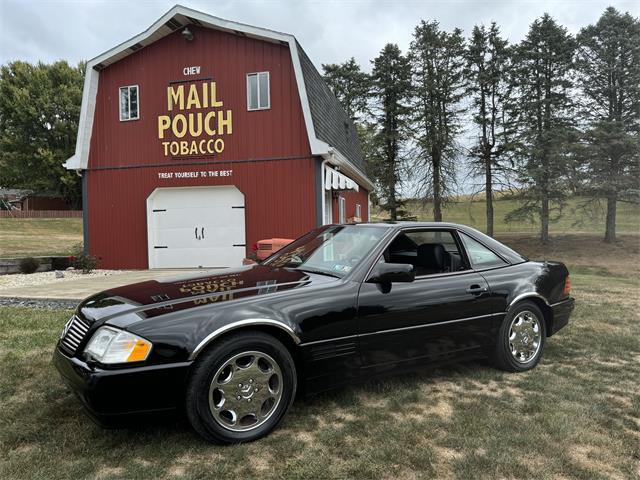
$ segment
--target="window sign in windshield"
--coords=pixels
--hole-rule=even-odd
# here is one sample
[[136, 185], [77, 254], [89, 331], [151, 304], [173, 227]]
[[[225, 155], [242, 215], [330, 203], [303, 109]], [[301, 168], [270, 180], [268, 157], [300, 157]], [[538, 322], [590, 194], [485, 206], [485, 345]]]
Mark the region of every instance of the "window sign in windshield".
[[347, 274], [367, 256], [388, 230], [383, 227], [355, 226], [327, 226], [314, 230], [281, 250], [268, 259], [264, 263], [275, 267], [294, 268], [309, 272], [341, 277]]

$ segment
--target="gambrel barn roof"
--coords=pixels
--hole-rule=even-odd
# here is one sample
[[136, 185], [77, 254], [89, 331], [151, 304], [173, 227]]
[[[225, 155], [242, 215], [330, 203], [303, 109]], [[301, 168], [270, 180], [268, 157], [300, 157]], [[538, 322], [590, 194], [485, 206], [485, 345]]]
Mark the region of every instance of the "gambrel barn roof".
[[146, 30], [121, 44], [89, 61], [87, 65], [77, 141], [75, 154], [65, 162], [65, 168], [80, 170], [87, 168], [100, 71], [110, 65], [178, 30], [190, 25], [195, 25], [275, 43], [279, 43], [289, 47], [312, 155], [322, 156], [334, 165], [338, 166], [367, 188], [371, 188], [372, 184], [365, 174], [365, 166], [355, 126], [293, 35], [283, 33], [226, 20], [197, 11], [177, 4]]

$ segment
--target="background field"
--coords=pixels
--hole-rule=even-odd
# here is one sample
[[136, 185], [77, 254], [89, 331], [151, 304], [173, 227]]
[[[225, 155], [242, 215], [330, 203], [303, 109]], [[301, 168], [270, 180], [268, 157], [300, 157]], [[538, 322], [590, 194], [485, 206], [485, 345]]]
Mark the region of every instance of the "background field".
[[[568, 199], [559, 220], [550, 223], [550, 230], [551, 234], [566, 233], [601, 233], [604, 237], [605, 223], [605, 203], [592, 203], [583, 198], [576, 197]], [[465, 224], [484, 231], [486, 226], [485, 201], [481, 198], [472, 201], [469, 197], [460, 197], [460, 199], [448, 203], [443, 210], [443, 221]], [[539, 222], [522, 221], [506, 223], [505, 216], [520, 205], [517, 200], [505, 198], [494, 201], [494, 226], [496, 234], [507, 233], [517, 233], [538, 234]], [[640, 205], [624, 202], [617, 202], [617, 233], [640, 233]], [[405, 210], [422, 221], [433, 221], [432, 205], [415, 200], [407, 202]], [[387, 218], [387, 213], [372, 209], [372, 219], [377, 220]]]
[[[72, 246], [82, 241], [82, 219], [11, 219], [1, 218], [0, 223], [0, 257], [13, 257], [31, 255], [65, 255], [70, 253]], [[589, 234], [598, 239], [604, 236], [604, 209], [595, 207], [587, 210], [579, 207], [586, 200], [574, 198], [569, 200], [560, 221], [551, 223], [552, 245], [568, 235]], [[505, 223], [504, 216], [518, 205], [515, 200], [503, 199], [495, 202], [495, 227], [496, 237], [518, 242], [518, 238], [536, 240], [538, 231], [538, 224], [526, 222]], [[485, 204], [483, 200], [471, 201], [466, 197], [461, 200], [448, 204], [444, 211], [444, 220], [469, 225], [481, 230], [485, 230]], [[640, 234], [640, 206], [627, 203], [618, 202], [618, 233], [623, 235], [623, 241], [631, 242], [634, 238], [623, 234]], [[432, 220], [430, 206], [417, 201], [411, 201], [406, 209], [420, 220]], [[372, 221], [384, 219], [385, 214], [375, 209], [372, 213]], [[276, 231], [273, 236], [278, 236]]]
[[[555, 256], [568, 260], [577, 307], [570, 325], [549, 340], [542, 362], [535, 370], [522, 374], [506, 374], [482, 362], [461, 364], [341, 390], [306, 400], [297, 400], [281, 428], [263, 440], [246, 445], [221, 447], [204, 444], [192, 431], [184, 419], [167, 419], [159, 424], [135, 429], [106, 431], [92, 424], [80, 409], [78, 403], [60, 381], [49, 360], [60, 330], [71, 312], [50, 312], [20, 308], [0, 308], [0, 430], [0, 478], [263, 478], [464, 478], [532, 478], [627, 479], [640, 477], [640, 295], [640, 279], [624, 264], [638, 265], [639, 251], [602, 249], [598, 256], [603, 267], [573, 265], [571, 259], [589, 256], [592, 246], [583, 241], [559, 244]], [[533, 254], [523, 242], [523, 253]]]

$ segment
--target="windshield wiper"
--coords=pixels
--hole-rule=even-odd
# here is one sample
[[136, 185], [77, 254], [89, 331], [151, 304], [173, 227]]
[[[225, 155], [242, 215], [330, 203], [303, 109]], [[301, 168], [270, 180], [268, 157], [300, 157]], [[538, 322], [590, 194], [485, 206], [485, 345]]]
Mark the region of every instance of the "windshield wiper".
[[304, 272], [318, 274], [332, 277], [337, 278], [341, 278], [339, 275], [329, 272], [322, 270], [313, 269], [307, 268], [295, 268], [295, 270], [303, 271]]

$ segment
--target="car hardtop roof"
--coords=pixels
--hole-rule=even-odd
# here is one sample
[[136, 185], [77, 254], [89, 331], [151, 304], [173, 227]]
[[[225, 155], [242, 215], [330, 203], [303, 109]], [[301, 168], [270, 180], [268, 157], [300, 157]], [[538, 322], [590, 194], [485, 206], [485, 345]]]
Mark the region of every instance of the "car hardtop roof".
[[365, 227], [382, 227], [399, 229], [405, 227], [445, 228], [463, 229], [467, 229], [471, 228], [461, 224], [442, 222], [431, 222], [409, 221], [382, 221], [378, 222], [371, 222], [351, 223], [346, 225]]
[[528, 260], [527, 256], [522, 255], [495, 239], [471, 227], [455, 223], [437, 222], [399, 221], [394, 222], [390, 221], [385, 221], [381, 222], [368, 222], [349, 225], [361, 227], [384, 227], [397, 230], [404, 228], [437, 228], [458, 230], [478, 240], [495, 253], [497, 253], [511, 264], [516, 264]]

